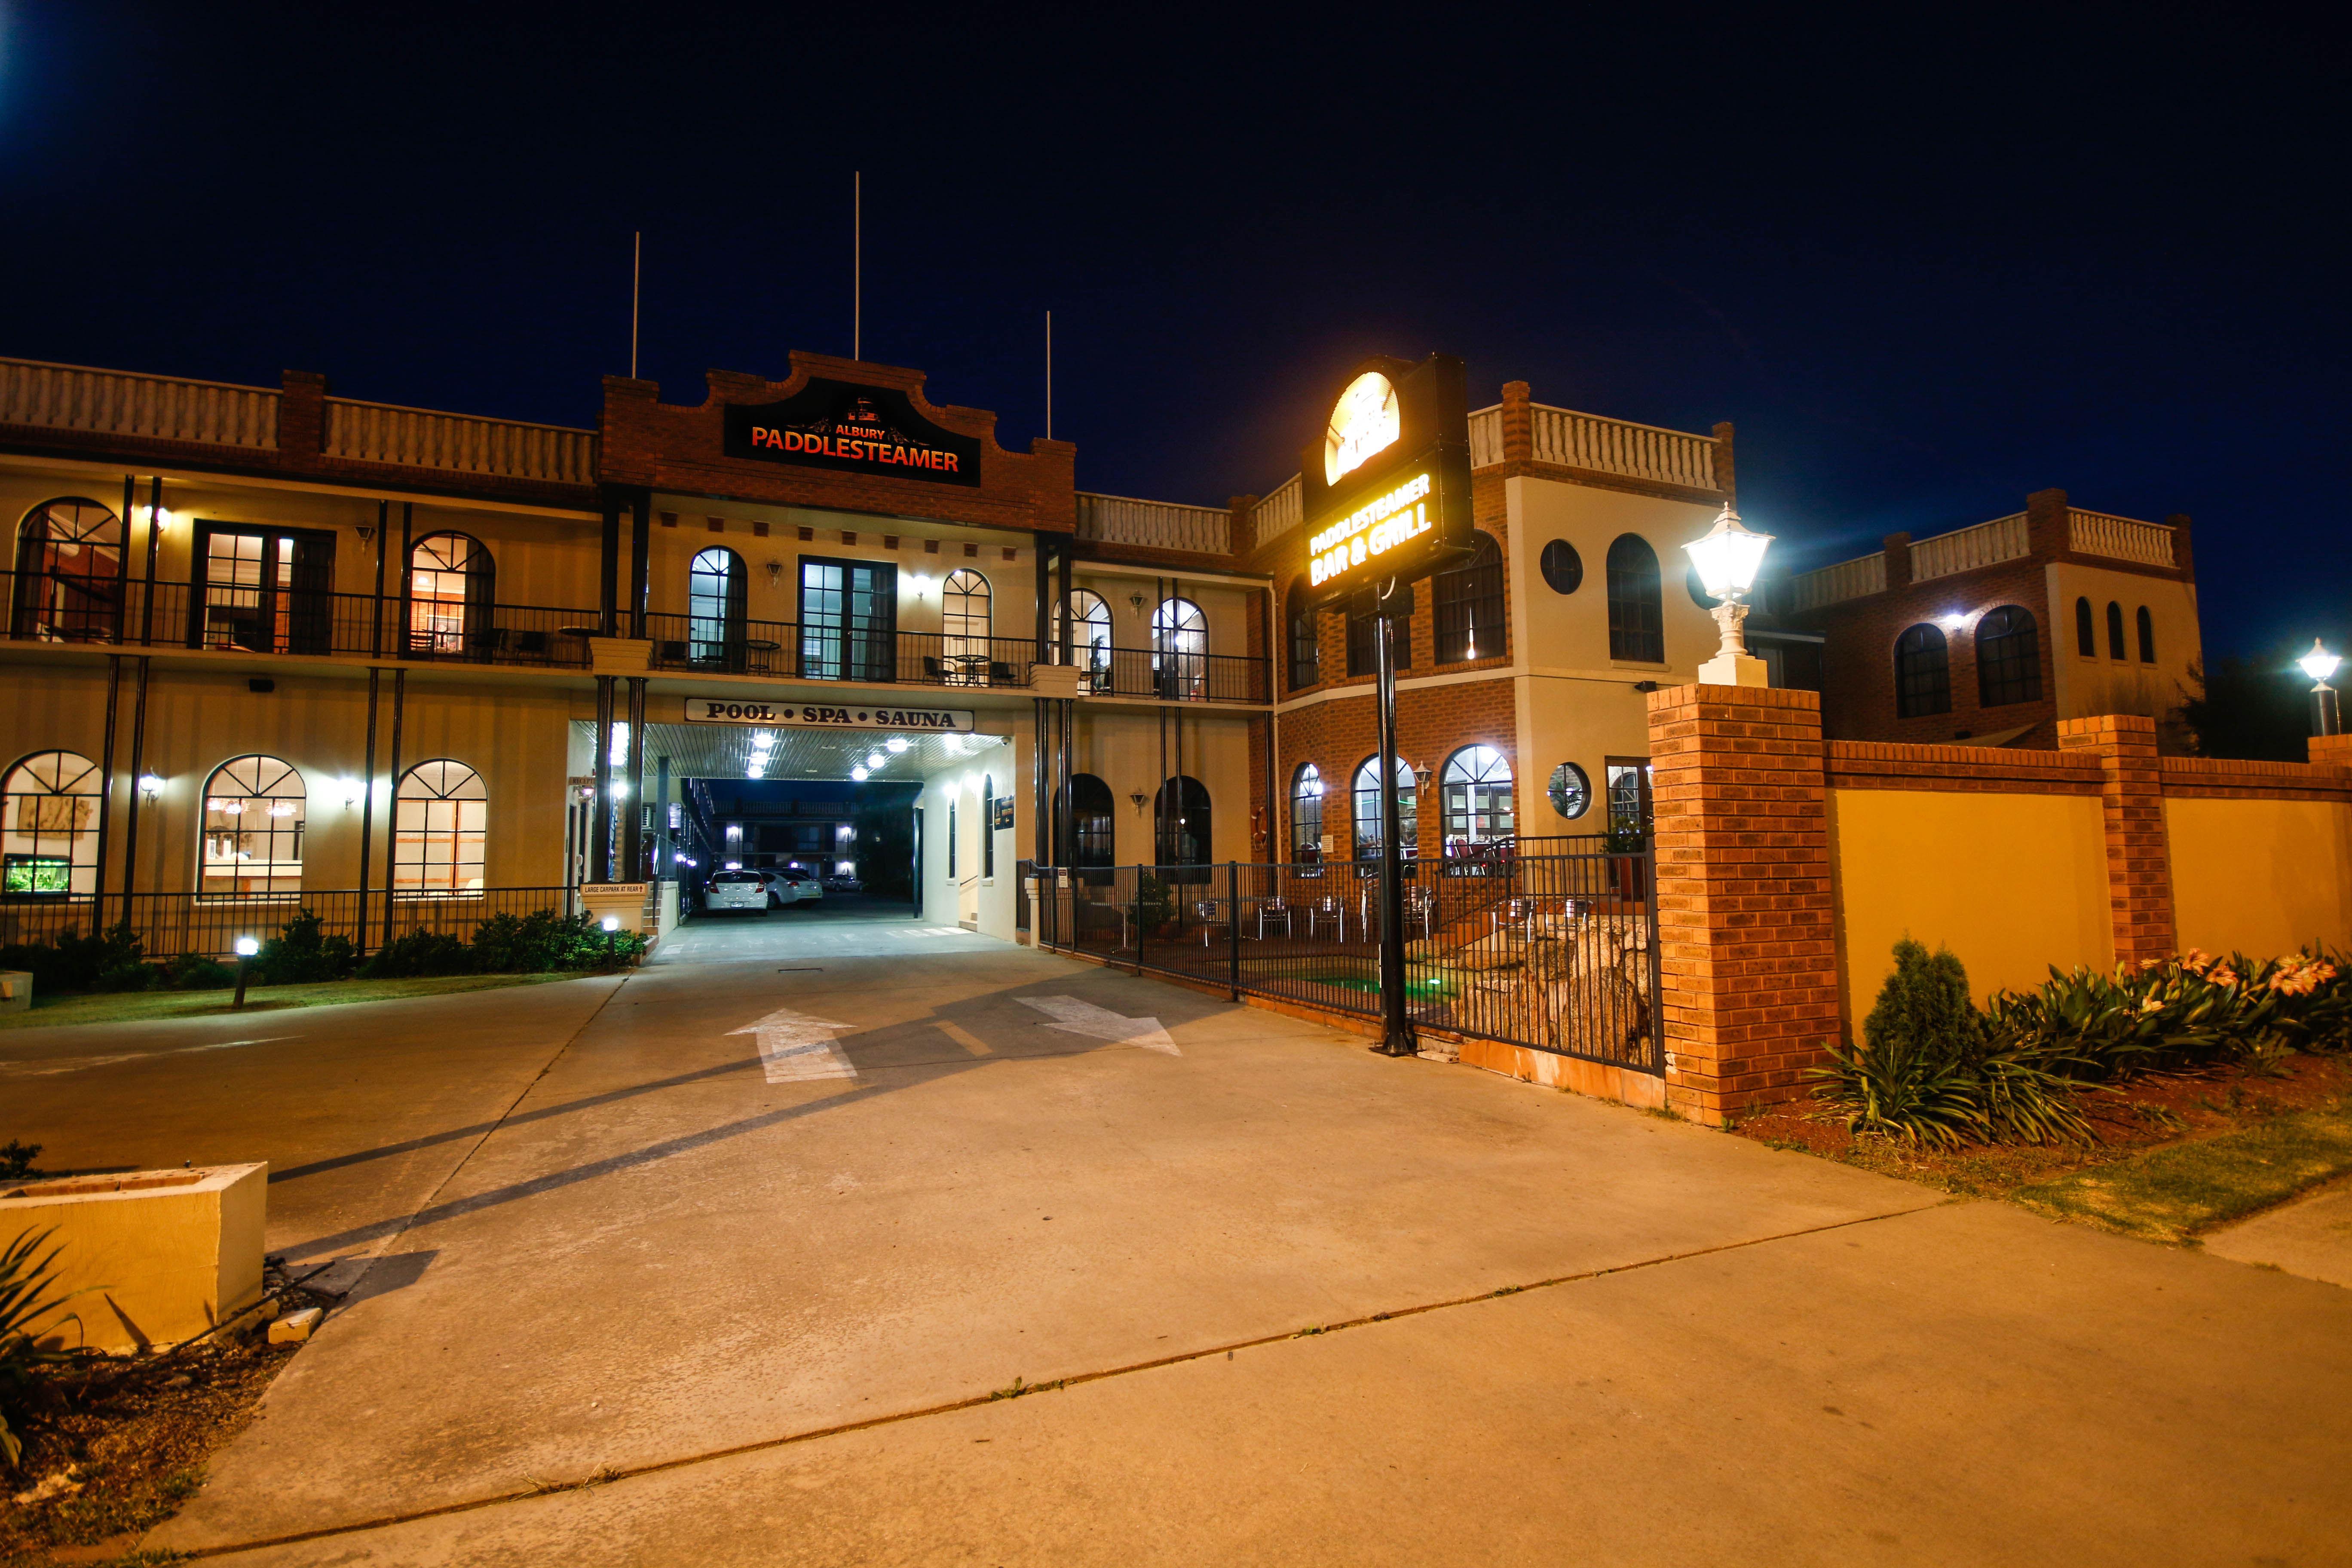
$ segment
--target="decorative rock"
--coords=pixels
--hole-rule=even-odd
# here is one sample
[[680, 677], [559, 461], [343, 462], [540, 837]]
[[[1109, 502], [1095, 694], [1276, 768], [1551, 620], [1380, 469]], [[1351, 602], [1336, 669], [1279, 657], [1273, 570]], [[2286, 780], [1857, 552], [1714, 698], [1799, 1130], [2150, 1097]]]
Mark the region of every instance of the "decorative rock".
[[322, 1310], [315, 1306], [300, 1310], [276, 1320], [270, 1325], [268, 1337], [269, 1344], [298, 1343], [306, 1341], [322, 1318]]

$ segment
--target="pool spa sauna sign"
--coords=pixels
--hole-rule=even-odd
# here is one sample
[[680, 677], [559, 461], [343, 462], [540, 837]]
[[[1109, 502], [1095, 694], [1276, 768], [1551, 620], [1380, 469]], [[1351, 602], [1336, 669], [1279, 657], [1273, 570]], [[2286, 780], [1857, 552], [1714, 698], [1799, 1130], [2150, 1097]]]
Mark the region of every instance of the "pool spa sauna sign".
[[729, 458], [974, 488], [980, 484], [981, 440], [940, 427], [915, 410], [907, 393], [898, 390], [814, 377], [801, 391], [782, 401], [760, 405], [730, 405], [726, 409], [725, 452]]

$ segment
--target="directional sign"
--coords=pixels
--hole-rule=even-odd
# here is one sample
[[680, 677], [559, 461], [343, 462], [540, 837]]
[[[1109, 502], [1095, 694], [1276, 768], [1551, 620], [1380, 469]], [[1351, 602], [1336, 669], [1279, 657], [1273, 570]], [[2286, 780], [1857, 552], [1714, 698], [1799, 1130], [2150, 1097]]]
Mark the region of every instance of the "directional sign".
[[772, 1083], [857, 1078], [856, 1070], [832, 1037], [835, 1032], [855, 1026], [817, 1018], [782, 1007], [730, 1034], [753, 1034], [763, 1060], [766, 1080]]
[[1111, 1043], [1126, 1044], [1172, 1056], [1182, 1054], [1155, 1016], [1129, 1018], [1092, 1004], [1066, 995], [1023, 996], [1014, 999], [1054, 1018], [1045, 1027]]

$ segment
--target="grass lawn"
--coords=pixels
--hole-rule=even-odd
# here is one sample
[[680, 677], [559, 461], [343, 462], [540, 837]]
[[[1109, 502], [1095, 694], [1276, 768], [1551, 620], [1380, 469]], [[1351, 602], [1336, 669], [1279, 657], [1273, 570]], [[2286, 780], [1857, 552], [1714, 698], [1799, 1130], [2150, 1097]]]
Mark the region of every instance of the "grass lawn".
[[[162, 991], [35, 998], [32, 1009], [0, 1016], [0, 1029], [128, 1023], [225, 1015], [232, 1011], [233, 990]], [[309, 984], [248, 988], [245, 1014], [459, 993], [582, 978], [578, 972], [539, 974], [487, 974], [384, 980], [357, 980]]]
[[2191, 1242], [2199, 1233], [2252, 1215], [2352, 1171], [2352, 1059], [2331, 1054], [2290, 1056], [2276, 1073], [2260, 1074], [2235, 1068], [2145, 1078], [2084, 1100], [2101, 1138], [2093, 1145], [1974, 1145], [1949, 1150], [1916, 1147], [1882, 1137], [1854, 1138], [1839, 1121], [1806, 1103], [1780, 1106], [1740, 1123], [1736, 1131], [1777, 1148], [1799, 1150], [1962, 1194], [2011, 1201], [2048, 1215], [2165, 1243]]

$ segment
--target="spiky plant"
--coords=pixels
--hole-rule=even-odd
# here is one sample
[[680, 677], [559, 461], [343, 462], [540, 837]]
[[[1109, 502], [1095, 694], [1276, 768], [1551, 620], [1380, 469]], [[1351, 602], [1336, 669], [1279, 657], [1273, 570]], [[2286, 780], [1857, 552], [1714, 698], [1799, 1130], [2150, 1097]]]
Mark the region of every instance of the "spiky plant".
[[[74, 1358], [70, 1352], [43, 1349], [34, 1339], [31, 1327], [87, 1289], [57, 1296], [53, 1267], [62, 1245], [40, 1256], [40, 1248], [55, 1233], [55, 1229], [26, 1234], [0, 1250], [0, 1460], [14, 1468], [22, 1454], [21, 1428], [43, 1369]], [[69, 1313], [47, 1326], [53, 1328], [79, 1318]]]

